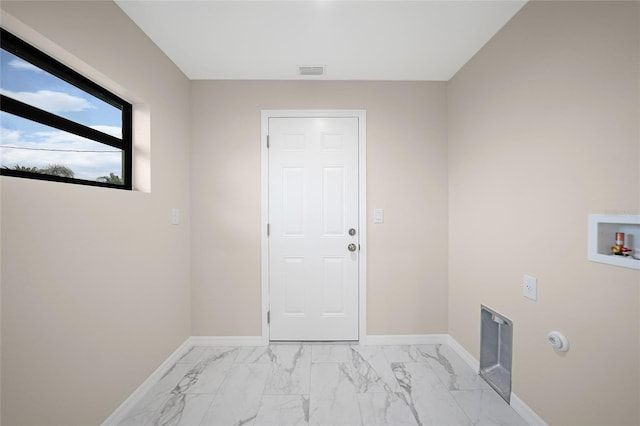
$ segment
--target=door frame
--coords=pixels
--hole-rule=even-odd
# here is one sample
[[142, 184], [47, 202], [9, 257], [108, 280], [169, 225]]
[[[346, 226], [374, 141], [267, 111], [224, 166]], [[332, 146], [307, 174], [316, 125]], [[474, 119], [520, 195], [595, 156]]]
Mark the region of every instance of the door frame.
[[267, 313], [269, 309], [269, 244], [267, 233], [269, 190], [268, 180], [269, 172], [268, 152], [267, 145], [268, 123], [270, 118], [315, 118], [319, 117], [336, 118], [358, 118], [358, 204], [359, 240], [360, 246], [358, 272], [358, 335], [360, 344], [364, 344], [366, 337], [366, 277], [367, 263], [366, 259], [367, 247], [366, 239], [367, 233], [366, 175], [366, 110], [261, 110], [261, 233], [261, 290], [262, 310], [261, 314], [262, 330], [262, 340], [265, 345], [270, 342], [269, 327], [267, 320]]

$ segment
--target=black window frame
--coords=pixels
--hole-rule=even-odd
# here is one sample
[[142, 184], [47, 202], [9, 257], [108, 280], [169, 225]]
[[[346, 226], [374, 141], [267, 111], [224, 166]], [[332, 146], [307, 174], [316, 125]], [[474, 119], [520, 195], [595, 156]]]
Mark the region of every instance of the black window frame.
[[0, 175], [85, 185], [132, 190], [132, 130], [132, 105], [123, 99], [11, 33], [0, 27], [0, 47], [16, 56], [67, 82], [122, 111], [122, 139], [118, 138], [91, 128], [80, 123], [65, 118], [6, 96], [0, 94], [0, 109], [4, 112], [86, 138], [90, 140], [122, 150], [123, 159], [122, 164], [122, 184], [117, 184], [31, 172], [0, 167]]

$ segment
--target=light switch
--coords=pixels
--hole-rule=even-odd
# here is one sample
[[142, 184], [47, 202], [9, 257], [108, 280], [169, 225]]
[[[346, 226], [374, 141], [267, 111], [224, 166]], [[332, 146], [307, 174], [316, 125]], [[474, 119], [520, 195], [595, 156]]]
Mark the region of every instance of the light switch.
[[176, 225], [178, 225], [180, 221], [179, 214], [179, 209], [177, 208], [172, 208], [171, 213], [171, 224]]
[[374, 208], [373, 212], [374, 218], [373, 222], [375, 223], [373, 224], [380, 224], [384, 223], [384, 210], [380, 208]]

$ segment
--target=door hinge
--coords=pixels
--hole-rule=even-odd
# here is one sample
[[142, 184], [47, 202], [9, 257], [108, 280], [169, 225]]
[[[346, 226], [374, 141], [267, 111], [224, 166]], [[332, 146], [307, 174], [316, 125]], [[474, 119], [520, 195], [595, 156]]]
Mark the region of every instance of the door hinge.
[[268, 134], [266, 137], [266, 141], [267, 149], [269, 149], [270, 145], [270, 138]]
[[267, 236], [270, 236], [270, 225], [268, 222], [267, 227]]
[[267, 323], [270, 324], [270, 311], [268, 311], [267, 314]]

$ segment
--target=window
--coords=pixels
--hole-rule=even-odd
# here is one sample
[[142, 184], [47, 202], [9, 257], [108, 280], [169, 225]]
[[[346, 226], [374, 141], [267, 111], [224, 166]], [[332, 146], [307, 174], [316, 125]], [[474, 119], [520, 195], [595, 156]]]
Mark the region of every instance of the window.
[[10, 176], [125, 189], [132, 189], [132, 106], [125, 101], [3, 29], [0, 29], [0, 174]]

